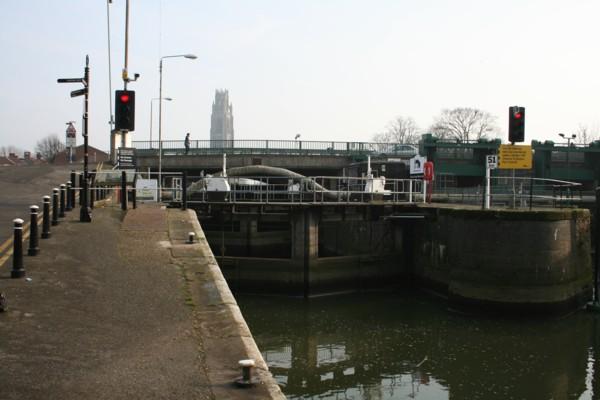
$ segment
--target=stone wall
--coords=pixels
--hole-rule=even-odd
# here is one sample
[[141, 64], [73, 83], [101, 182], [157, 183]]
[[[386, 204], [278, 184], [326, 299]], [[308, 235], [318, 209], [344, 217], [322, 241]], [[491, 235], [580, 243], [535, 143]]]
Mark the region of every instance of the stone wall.
[[425, 222], [415, 226], [414, 265], [414, 275], [421, 284], [447, 295], [451, 302], [464, 306], [478, 305], [489, 309], [508, 310], [515, 307], [522, 311], [567, 311], [584, 304], [591, 297], [592, 283], [592, 267], [590, 245], [590, 215], [588, 210], [558, 210], [536, 211], [489, 210], [441, 208], [428, 208]]

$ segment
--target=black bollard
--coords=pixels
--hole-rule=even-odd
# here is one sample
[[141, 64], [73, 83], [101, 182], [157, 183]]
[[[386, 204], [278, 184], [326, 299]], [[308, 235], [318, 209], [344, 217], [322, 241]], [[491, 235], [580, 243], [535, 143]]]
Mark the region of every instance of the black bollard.
[[121, 206], [122, 210], [127, 210], [127, 204], [126, 177], [126, 172], [122, 170], [121, 179]]
[[71, 199], [72, 183], [71, 181], [67, 181], [66, 186], [66, 191], [65, 198], [66, 200], [65, 211], [71, 211], [73, 208], [73, 204], [71, 203]]
[[83, 203], [83, 174], [80, 173], [79, 176], [79, 205], [81, 206]]
[[71, 203], [71, 207], [74, 208], [76, 203], [76, 197], [75, 195], [76, 191], [75, 186], [76, 188], [76, 172], [72, 170], [70, 175], [70, 179], [72, 184], [72, 189], [70, 194], [71, 198], [70, 199]]
[[14, 226], [13, 254], [13, 267], [11, 271], [11, 278], [21, 278], [25, 276], [25, 270], [23, 267], [23, 248], [22, 244], [23, 236], [23, 220], [19, 218], [13, 220]]
[[43, 227], [42, 231], [41, 238], [44, 239], [50, 238], [51, 234], [50, 229], [50, 196], [44, 196], [43, 199]]
[[29, 256], [34, 256], [39, 253], [38, 230], [38, 215], [39, 207], [36, 205], [32, 205], [30, 208], [30, 233], [28, 253]]
[[90, 191], [90, 208], [92, 209], [94, 208], [94, 204], [96, 195], [96, 190], [95, 188], [91, 188]]
[[61, 183], [60, 188], [60, 203], [59, 208], [60, 206], [59, 213], [59, 217], [64, 219], [65, 215], [65, 207], [66, 203], [65, 201], [66, 189], [66, 185]]
[[137, 190], [135, 188], [135, 184], [134, 187], [132, 189], [132, 201], [133, 209], [136, 209], [137, 207], [136, 197], [137, 195]]
[[53, 189], [52, 204], [52, 220], [51, 224], [54, 226], [58, 225], [59, 221], [58, 222], [59, 206], [59, 191], [58, 187]]
[[183, 172], [182, 181], [182, 202], [181, 209], [186, 211], [187, 207], [187, 172], [185, 171]]

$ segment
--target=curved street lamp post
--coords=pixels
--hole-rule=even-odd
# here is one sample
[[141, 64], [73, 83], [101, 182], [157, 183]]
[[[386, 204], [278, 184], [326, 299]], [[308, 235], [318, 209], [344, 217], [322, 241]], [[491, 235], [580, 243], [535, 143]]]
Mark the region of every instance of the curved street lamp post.
[[162, 201], [162, 98], [162, 80], [163, 60], [166, 58], [174, 58], [181, 57], [189, 59], [195, 59], [198, 57], [193, 54], [182, 54], [178, 55], [174, 55], [164, 56], [160, 58], [159, 69], [159, 130], [159, 156], [158, 187], [158, 202]]

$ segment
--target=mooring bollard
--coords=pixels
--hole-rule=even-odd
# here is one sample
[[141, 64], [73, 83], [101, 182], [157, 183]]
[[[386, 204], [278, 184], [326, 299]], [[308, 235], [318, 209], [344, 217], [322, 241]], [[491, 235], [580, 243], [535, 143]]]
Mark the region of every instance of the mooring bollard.
[[72, 183], [71, 181], [67, 181], [66, 186], [66, 191], [65, 198], [66, 200], [65, 211], [70, 211], [73, 209], [73, 205], [71, 201], [71, 191], [73, 190], [72, 187]]
[[255, 365], [255, 361], [252, 359], [248, 359], [244, 360], [239, 360], [239, 364], [242, 368], [242, 377], [236, 380], [235, 383], [239, 386], [244, 387], [248, 387], [252, 386], [257, 383], [256, 379], [252, 377], [252, 369]]
[[188, 235], [188, 239], [186, 243], [191, 244], [193, 244], [195, 240], [195, 233], [193, 232], [189, 232]]
[[52, 204], [52, 220], [51, 224], [54, 226], [58, 225], [59, 221], [58, 222], [59, 196], [59, 191], [58, 187], [53, 189]]
[[127, 210], [127, 203], [126, 176], [126, 172], [122, 170], [121, 179], [121, 206], [122, 210]]
[[51, 234], [50, 229], [50, 196], [44, 196], [43, 199], [43, 221], [42, 225], [43, 225], [42, 231], [41, 238], [44, 239], [50, 238]]
[[75, 195], [76, 191], [75, 186], [76, 188], [76, 175], [75, 171], [72, 170], [70, 174], [70, 180], [72, 184], [70, 196], [71, 206], [73, 208], [75, 208], [76, 202], [76, 197]]
[[36, 256], [39, 252], [38, 229], [38, 215], [39, 207], [36, 205], [32, 205], [30, 208], [30, 236], [28, 252], [28, 256]]
[[65, 207], [66, 203], [65, 201], [66, 189], [66, 185], [61, 183], [60, 188], [60, 204], [59, 217], [64, 219], [65, 215]]
[[25, 276], [25, 270], [23, 267], [23, 248], [22, 244], [23, 238], [23, 225], [24, 221], [19, 218], [13, 220], [14, 226], [13, 253], [13, 267], [11, 271], [11, 278], [21, 278]]

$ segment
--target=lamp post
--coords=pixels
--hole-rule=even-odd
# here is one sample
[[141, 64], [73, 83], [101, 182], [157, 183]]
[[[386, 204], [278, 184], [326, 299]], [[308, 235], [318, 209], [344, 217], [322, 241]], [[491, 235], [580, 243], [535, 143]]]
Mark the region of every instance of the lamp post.
[[[157, 98], [152, 98], [151, 100], [151, 104], [150, 123], [150, 148], [152, 148], [152, 141], [153, 121], [153, 102], [157, 100], [159, 100], [158, 96]], [[168, 101], [172, 101], [173, 99], [169, 97], [165, 97], [164, 100]]]
[[570, 165], [569, 160], [570, 146], [570, 142], [576, 138], [576, 134], [573, 134], [569, 137], [567, 136], [563, 133], [559, 133], [559, 136], [567, 140], [566, 164], [567, 166], [567, 179], [569, 182], [570, 178]]
[[195, 59], [198, 57], [193, 54], [182, 54], [178, 55], [174, 55], [164, 56], [160, 58], [159, 69], [159, 130], [159, 155], [158, 188], [159, 192], [158, 195], [158, 201], [162, 201], [162, 98], [162, 78], [163, 60], [166, 58], [172, 58], [181, 57], [191, 59]]

